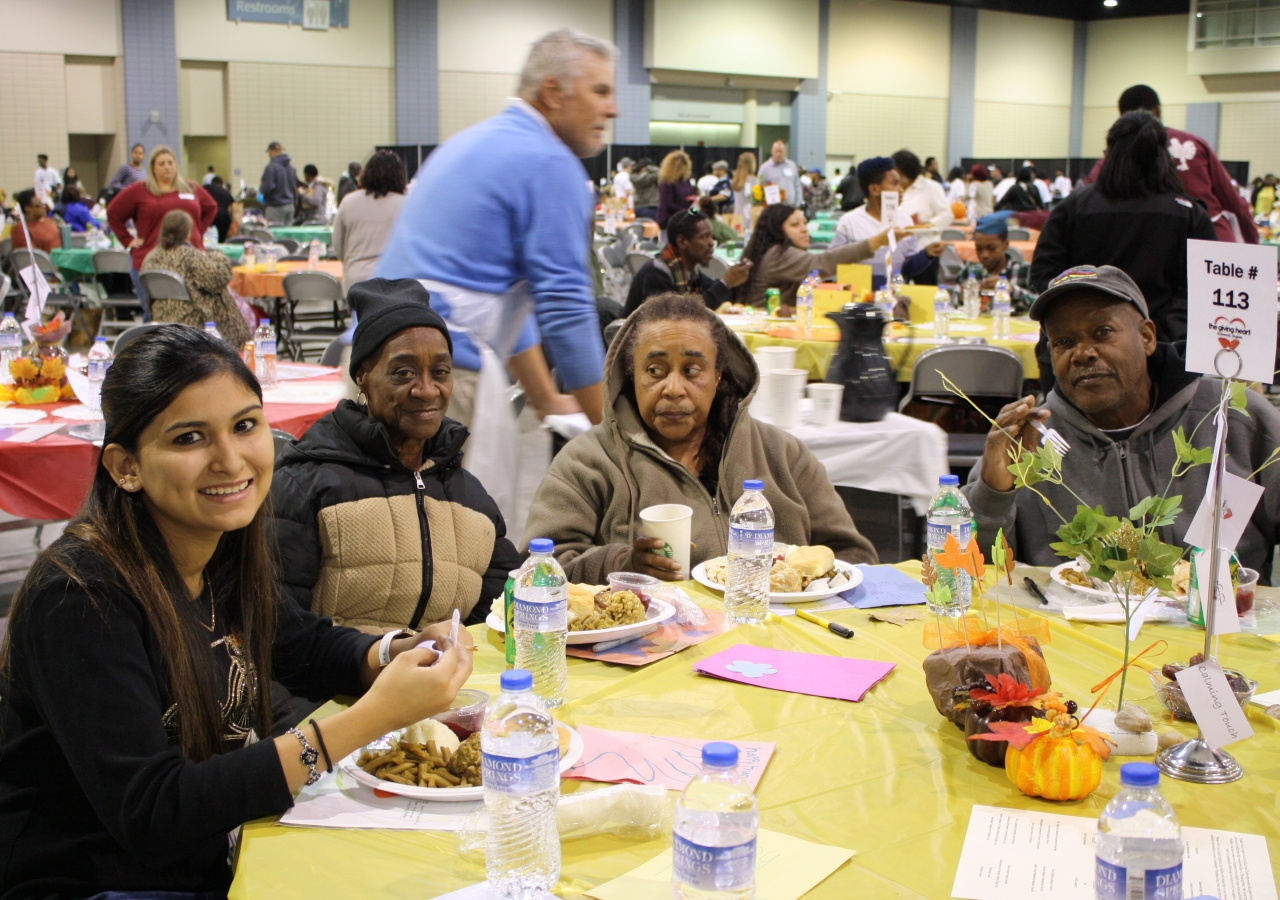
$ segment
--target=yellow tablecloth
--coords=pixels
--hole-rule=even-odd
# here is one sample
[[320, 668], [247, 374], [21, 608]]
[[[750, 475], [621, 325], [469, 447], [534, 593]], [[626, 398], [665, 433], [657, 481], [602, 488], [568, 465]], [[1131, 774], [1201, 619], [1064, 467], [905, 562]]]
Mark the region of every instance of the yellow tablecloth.
[[[933, 337], [932, 322], [908, 326], [896, 323], [884, 345], [900, 382], [910, 381], [915, 362], [921, 354], [941, 344]], [[796, 367], [810, 371], [810, 380], [822, 380], [839, 345], [833, 340], [815, 340], [807, 341], [773, 337], [763, 333], [740, 333], [741, 338], [752, 351], [761, 346], [787, 346], [797, 348]], [[1039, 378], [1039, 367], [1035, 359], [1035, 339], [995, 340], [991, 337], [991, 318], [982, 316], [977, 321], [953, 320], [951, 336], [955, 338], [985, 338], [990, 344], [1011, 350], [1022, 359], [1025, 377], [1031, 379]], [[1028, 320], [1014, 318], [1012, 322], [1012, 334], [1035, 336], [1039, 327]]]
[[[847, 609], [828, 615], [855, 628], [856, 637], [848, 642], [796, 617], [731, 632], [641, 669], [570, 659], [570, 701], [557, 715], [570, 724], [689, 737], [777, 741], [777, 751], [757, 790], [763, 828], [856, 850], [854, 858], [806, 896], [818, 900], [864, 898], [948, 898], [973, 804], [1024, 808], [1095, 817], [1118, 788], [1120, 758], [1105, 763], [1102, 786], [1084, 801], [1056, 804], [1024, 797], [1002, 772], [971, 757], [961, 732], [936, 712], [923, 683], [922, 621], [901, 626], [871, 622], [865, 612]], [[485, 879], [482, 852], [459, 857], [454, 835], [446, 833], [288, 828], [263, 820], [247, 825], [231, 900], [434, 897]], [[1249, 714], [1256, 736], [1229, 748], [1247, 772], [1243, 780], [1223, 786], [1195, 786], [1163, 779], [1163, 789], [1184, 824], [1266, 835], [1273, 867], [1280, 878], [1280, 724], [1254, 711]], [[897, 668], [859, 704], [773, 691], [694, 675], [693, 662], [739, 643], [896, 662]], [[1090, 687], [1120, 664], [1120, 627], [1073, 623], [1051, 617], [1052, 641], [1044, 650], [1056, 688], [1087, 707]], [[611, 836], [565, 842], [559, 896], [572, 897], [630, 870], [669, 847], [669, 838], [641, 843]], [[1263, 679], [1261, 690], [1280, 688], [1279, 650], [1254, 634], [1222, 637], [1223, 663]], [[499, 638], [477, 625], [476, 672], [469, 685], [493, 692], [505, 664]], [[1159, 623], [1143, 628], [1139, 647], [1163, 637], [1170, 645], [1159, 661], [1183, 660], [1203, 646], [1203, 632]], [[1126, 697], [1140, 701], [1157, 719], [1161, 708], [1144, 676], [1130, 679]], [[688, 590], [709, 606], [719, 601], [692, 584]], [[1015, 575], [1032, 574], [1047, 583], [1045, 571], [1025, 570]], [[1193, 728], [1178, 722], [1176, 729], [1193, 737]], [[567, 793], [585, 785], [565, 780]], [[918, 564], [906, 563], [903, 569], [918, 575]], [[1020, 602], [1035, 604], [1019, 587]]]

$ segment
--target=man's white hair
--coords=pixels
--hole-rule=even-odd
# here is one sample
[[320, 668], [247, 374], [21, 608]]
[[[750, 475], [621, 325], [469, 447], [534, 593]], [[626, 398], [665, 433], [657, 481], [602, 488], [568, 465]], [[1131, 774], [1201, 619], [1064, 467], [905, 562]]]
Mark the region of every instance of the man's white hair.
[[567, 96], [572, 94], [574, 84], [582, 73], [582, 58], [585, 53], [592, 53], [613, 64], [617, 55], [617, 48], [612, 42], [593, 37], [573, 28], [564, 28], [544, 35], [533, 45], [520, 76], [518, 93], [524, 100], [535, 99], [545, 77], [552, 77], [558, 80]]

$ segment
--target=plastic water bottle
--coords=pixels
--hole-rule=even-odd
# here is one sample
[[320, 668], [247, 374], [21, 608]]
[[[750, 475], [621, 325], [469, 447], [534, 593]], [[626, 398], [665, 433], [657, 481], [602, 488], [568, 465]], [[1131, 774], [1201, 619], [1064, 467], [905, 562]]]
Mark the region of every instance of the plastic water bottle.
[[242, 262], [244, 266], [250, 269], [254, 268], [256, 264], [256, 249], [253, 242], [245, 242]]
[[1184, 846], [1179, 823], [1174, 811], [1159, 791], [1160, 770], [1151, 763], [1127, 763], [1121, 766], [1121, 789], [1106, 806], [1100, 818], [1095, 843], [1096, 862], [1095, 877], [1095, 895], [1098, 900], [1182, 900], [1182, 870]]
[[813, 270], [797, 289], [795, 315], [801, 338], [807, 340], [812, 339], [813, 317], [813, 291], [820, 278], [820, 270]]
[[959, 480], [957, 475], [944, 475], [939, 477], [939, 488], [930, 503], [927, 514], [927, 546], [937, 568], [939, 584], [945, 584], [951, 594], [951, 602], [945, 607], [935, 607], [930, 603], [930, 611], [957, 617], [962, 616], [971, 605], [972, 579], [968, 571], [942, 566], [935, 558], [944, 551], [947, 535], [953, 535], [961, 552], [967, 548], [973, 533], [973, 514], [967, 500], [958, 488]]
[[553, 555], [554, 545], [550, 539], [540, 538], [529, 541], [530, 555], [518, 572], [514, 587], [514, 624], [516, 640], [516, 667], [531, 671], [536, 693], [550, 709], [562, 705], [567, 698], [567, 667], [568, 601], [567, 580], [563, 570]]
[[702, 768], [687, 785], [676, 804], [673, 833], [672, 895], [679, 900], [749, 900], [754, 894], [756, 844], [759, 817], [755, 797], [737, 769], [739, 750], [734, 744], [713, 741], [702, 747]]
[[892, 323], [896, 304], [896, 299], [888, 287], [882, 287], [875, 292], [873, 303], [881, 312], [884, 316], [887, 322]]
[[217, 236], [217, 230], [215, 226], [211, 225], [204, 234], [202, 240], [203, 245], [206, 249], [216, 247], [218, 243]]
[[204, 328], [205, 333], [221, 341], [222, 337], [218, 330], [215, 322], [210, 321], [205, 323]]
[[773, 511], [764, 494], [764, 482], [760, 480], [744, 480], [744, 491], [732, 508], [729, 524], [727, 583], [724, 596], [725, 616], [732, 622], [742, 624], [761, 624], [768, 613], [769, 573], [772, 566], [775, 521]]
[[87, 377], [90, 382], [101, 382], [104, 378], [113, 361], [113, 356], [104, 336], [97, 336], [87, 355]]
[[488, 821], [486, 841], [486, 872], [492, 896], [510, 900], [534, 900], [554, 888], [560, 877], [561, 851], [556, 819], [560, 788], [558, 740], [556, 725], [546, 707], [533, 690], [534, 677], [528, 670], [517, 668], [500, 674], [500, 694], [487, 705], [481, 737], [483, 789]]
[[970, 271], [962, 286], [962, 301], [965, 318], [976, 320], [981, 312], [981, 299], [980, 284], [974, 272]]
[[1008, 340], [1012, 337], [1010, 322], [1012, 312], [1011, 291], [1007, 278], [1001, 276], [997, 281], [991, 307], [993, 320], [993, 339]]
[[939, 285], [935, 293], [934, 300], [934, 337], [938, 339], [949, 339], [949, 320], [951, 309], [951, 296], [946, 287]]
[[317, 269], [322, 255], [322, 247], [321, 243], [318, 239], [314, 239], [310, 242], [308, 260], [308, 268], [313, 269]]
[[0, 384], [11, 385], [15, 382], [10, 368], [10, 363], [20, 357], [22, 344], [22, 334], [20, 325], [12, 312], [5, 312], [0, 323]]
[[253, 335], [254, 349], [255, 373], [262, 388], [276, 387], [277, 382], [276, 359], [276, 338], [269, 319], [263, 318]]

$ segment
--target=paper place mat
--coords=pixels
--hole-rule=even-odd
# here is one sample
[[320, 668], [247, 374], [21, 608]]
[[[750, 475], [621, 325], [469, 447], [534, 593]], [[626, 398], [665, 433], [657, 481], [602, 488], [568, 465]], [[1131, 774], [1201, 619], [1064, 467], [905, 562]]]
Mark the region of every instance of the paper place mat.
[[892, 566], [874, 566], [862, 565], [858, 567], [863, 572], [863, 582], [843, 595], [848, 598], [851, 605], [859, 609], [920, 604], [925, 602], [925, 586]]
[[[798, 900], [838, 869], [855, 854], [852, 850], [815, 843], [761, 828], [757, 834], [755, 900]], [[587, 896], [603, 900], [667, 900], [671, 897], [672, 851], [668, 849], [632, 871], [586, 892]]]
[[279, 824], [289, 826], [333, 828], [456, 831], [462, 830], [468, 817], [484, 808], [483, 801], [461, 802], [437, 802], [397, 796], [381, 797], [340, 770], [323, 775], [314, 785], [304, 786], [295, 799], [293, 807], [280, 818]]
[[62, 407], [52, 410], [52, 415], [59, 418], [70, 419], [82, 421], [104, 421], [103, 415], [84, 404], [77, 404], [67, 407]]
[[[1065, 619], [1076, 621], [1110, 624], [1123, 624], [1126, 620], [1124, 607], [1118, 602], [1063, 607], [1062, 612]], [[1157, 603], [1146, 616], [1146, 621], [1175, 621], [1184, 615], [1176, 606]], [[1133, 601], [1135, 609], [1138, 601]]]
[[1250, 702], [1265, 709], [1270, 706], [1276, 704], [1280, 704], [1280, 690], [1274, 690], [1260, 694], [1256, 694], [1251, 698]]
[[[1096, 819], [1050, 813], [974, 805], [951, 895], [962, 900], [1022, 900], [1031, 894], [1063, 900], [1095, 900], [1094, 888]], [[1184, 897], [1210, 896], [1227, 900], [1278, 900], [1266, 840], [1263, 836], [1182, 826], [1185, 848], [1182, 891]]]
[[0, 410], [0, 425], [24, 425], [46, 419], [46, 411], [40, 410], [23, 408], [18, 406], [10, 406]]
[[277, 362], [277, 380], [282, 381], [318, 378], [339, 370], [330, 367]]
[[[582, 759], [564, 774], [564, 778], [602, 782], [662, 785], [668, 790], [682, 790], [701, 768], [701, 753], [705, 740], [659, 736], [601, 729], [583, 725], [577, 729], [584, 742]], [[754, 793], [776, 747], [772, 742], [728, 741], [740, 749], [738, 772], [745, 776]]]
[[347, 396], [347, 389], [345, 383], [338, 381], [325, 381], [323, 382], [299, 382], [279, 385], [263, 392], [264, 403], [319, 404], [336, 404]]
[[797, 608], [809, 612], [815, 612], [846, 608], [852, 608], [853, 604], [843, 595], [838, 594], [825, 599], [798, 603], [778, 603], [770, 602], [768, 608], [771, 613], [783, 617], [796, 615]]
[[568, 656], [638, 667], [663, 659], [691, 646], [701, 643], [727, 631], [732, 626], [725, 621], [723, 610], [703, 608], [707, 620], [703, 626], [681, 625], [676, 622], [674, 617], [656, 629], [627, 643], [599, 653], [593, 652], [590, 644], [570, 645], [565, 649]]
[[0, 433], [4, 441], [20, 443], [31, 443], [56, 432], [63, 428], [63, 424], [46, 424], [25, 427], [5, 428]]
[[[491, 894], [489, 882], [485, 881], [447, 894], [438, 896], [435, 900], [497, 900], [496, 894]], [[560, 899], [549, 893], [545, 893], [540, 900], [558, 900]]]
[[693, 664], [695, 672], [722, 679], [769, 689], [859, 702], [868, 690], [890, 673], [896, 666], [892, 663], [777, 650], [740, 644]]

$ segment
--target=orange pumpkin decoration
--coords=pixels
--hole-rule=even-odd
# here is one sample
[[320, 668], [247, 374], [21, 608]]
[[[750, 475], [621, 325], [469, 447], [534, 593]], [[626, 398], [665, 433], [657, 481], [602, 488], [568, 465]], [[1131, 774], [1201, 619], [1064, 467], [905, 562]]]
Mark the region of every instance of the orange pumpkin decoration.
[[1078, 743], [1071, 734], [1056, 738], [1050, 734], [1040, 738], [1021, 751], [1011, 746], [1007, 749], [1005, 762], [1007, 777], [1025, 794], [1052, 800], [1078, 800], [1087, 796], [1100, 785], [1103, 759], [1089, 743]]

